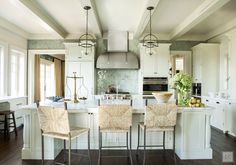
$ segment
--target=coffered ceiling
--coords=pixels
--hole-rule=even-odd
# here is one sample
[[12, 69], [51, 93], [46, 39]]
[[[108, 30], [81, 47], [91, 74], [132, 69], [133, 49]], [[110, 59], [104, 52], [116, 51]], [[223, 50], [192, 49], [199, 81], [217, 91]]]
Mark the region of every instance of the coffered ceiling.
[[1, 8], [0, 13], [0, 26], [28, 39], [76, 39], [85, 32], [85, 12], [83, 8], [86, 4], [93, 8], [89, 11], [89, 31], [98, 37], [102, 37], [108, 30], [115, 30], [128, 31], [131, 37], [140, 38], [149, 31], [149, 12], [146, 10], [147, 6], [154, 6], [154, 10], [152, 14], [152, 30], [161, 40], [176, 40], [180, 39], [205, 40], [212, 38], [236, 27], [236, 0], [32, 0], [1, 0], [0, 3]]

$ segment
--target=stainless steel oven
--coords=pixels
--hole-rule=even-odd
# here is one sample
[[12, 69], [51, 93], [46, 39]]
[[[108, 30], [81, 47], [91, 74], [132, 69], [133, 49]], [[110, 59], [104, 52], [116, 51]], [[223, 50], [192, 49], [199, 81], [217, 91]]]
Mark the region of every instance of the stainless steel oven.
[[143, 80], [143, 94], [146, 95], [150, 95], [153, 93], [151, 92], [164, 91], [168, 91], [168, 78], [166, 77], [144, 77]]

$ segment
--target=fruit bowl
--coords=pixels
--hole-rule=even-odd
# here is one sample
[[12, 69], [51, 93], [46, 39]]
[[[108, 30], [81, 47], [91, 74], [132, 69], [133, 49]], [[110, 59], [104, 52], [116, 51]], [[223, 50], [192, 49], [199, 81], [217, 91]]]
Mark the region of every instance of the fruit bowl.
[[172, 92], [153, 92], [152, 94], [156, 99], [158, 102], [159, 103], [167, 103], [170, 98], [173, 94]]

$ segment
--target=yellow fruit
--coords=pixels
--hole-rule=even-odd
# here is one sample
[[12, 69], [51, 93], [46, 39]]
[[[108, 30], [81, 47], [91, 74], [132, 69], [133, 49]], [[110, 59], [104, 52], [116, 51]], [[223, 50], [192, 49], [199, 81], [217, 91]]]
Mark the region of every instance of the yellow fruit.
[[200, 107], [200, 104], [198, 103], [195, 104], [196, 107]]
[[197, 103], [197, 101], [194, 97], [192, 100], [191, 98], [191, 103], [193, 104]]
[[201, 100], [199, 99], [197, 99], [197, 103], [201, 103]]

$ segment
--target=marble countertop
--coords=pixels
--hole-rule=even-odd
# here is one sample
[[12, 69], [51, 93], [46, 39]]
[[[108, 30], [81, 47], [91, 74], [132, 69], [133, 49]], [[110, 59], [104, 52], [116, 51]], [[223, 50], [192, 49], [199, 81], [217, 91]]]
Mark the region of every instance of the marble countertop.
[[[68, 112], [71, 113], [97, 113], [98, 111], [98, 99], [95, 98], [91, 100], [82, 101], [79, 103], [74, 103], [68, 102], [67, 104]], [[137, 96], [132, 98], [132, 102], [133, 102], [132, 106], [133, 110], [133, 114], [137, 114], [144, 113], [145, 111], [145, 98], [144, 100], [142, 96]], [[207, 111], [212, 112], [210, 111], [214, 108], [210, 107], [197, 107], [199, 108], [193, 107], [179, 107], [178, 109], [178, 113], [186, 112], [198, 112]], [[102, 104], [130, 104], [130, 100], [101, 100]], [[64, 107], [64, 102], [54, 102], [48, 103], [50, 102], [46, 103], [40, 103], [41, 106], [47, 106], [60, 107]], [[30, 105], [22, 106], [22, 109], [37, 109], [36, 104], [32, 104]], [[151, 104], [155, 104], [158, 102], [154, 99], [151, 99], [151, 102], [149, 99], [149, 103]], [[170, 100], [170, 102], [174, 102], [174, 100]]]
[[236, 99], [232, 98], [225, 98], [217, 97], [203, 96], [193, 96], [196, 97], [204, 99], [214, 100], [224, 102], [229, 102], [236, 103]]
[[23, 98], [27, 98], [27, 96], [2, 96], [4, 97], [0, 97], [0, 102], [7, 101], [13, 99]]

